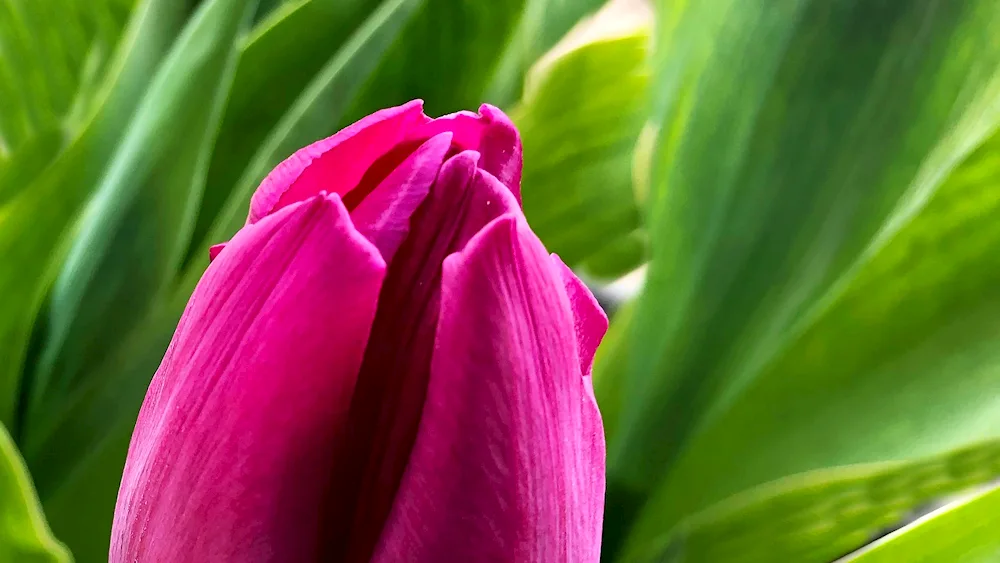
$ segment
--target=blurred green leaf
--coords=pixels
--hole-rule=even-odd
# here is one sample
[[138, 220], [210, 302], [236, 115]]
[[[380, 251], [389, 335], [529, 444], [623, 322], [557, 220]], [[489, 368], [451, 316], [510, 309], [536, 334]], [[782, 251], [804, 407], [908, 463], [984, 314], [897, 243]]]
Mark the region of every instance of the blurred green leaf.
[[629, 351], [629, 338], [634, 310], [634, 302], [623, 305], [612, 318], [609, 327], [595, 355], [593, 369], [593, 382], [595, 393], [602, 416], [605, 421], [604, 428], [606, 440], [612, 442], [617, 429], [615, 425], [620, 418], [621, 412], [625, 406], [622, 402], [622, 386], [621, 381], [626, 371]]
[[425, 111], [430, 115], [438, 115], [463, 109], [475, 109], [482, 103], [487, 84], [523, 10], [525, 0], [494, 0], [486, 2], [473, 2], [466, 0], [419, 0], [419, 7], [362, 91], [354, 100], [353, 105], [339, 125], [343, 126], [377, 110], [420, 98], [426, 101]]
[[52, 536], [41, 510], [28, 472], [12, 440], [4, 426], [0, 424], [0, 561], [23, 563], [59, 563], [71, 561], [69, 555], [65, 548]]
[[20, 430], [13, 424], [18, 395], [21, 391], [21, 371], [26, 346], [39, 306], [62, 255], [61, 242], [66, 229], [99, 180], [133, 112], [152, 73], [179, 26], [183, 15], [176, 2], [164, 0], [147, 0], [136, 8], [95, 100], [95, 109], [80, 133], [54, 161], [44, 168], [31, 185], [0, 205], [0, 256], [17, 267], [0, 271], [0, 357], [5, 359], [0, 365], [0, 419], [18, 436]]
[[798, 563], [826, 563], [865, 544], [881, 531], [900, 522], [917, 507], [930, 500], [983, 483], [1000, 473], [1000, 441], [990, 441], [933, 458], [904, 462], [887, 462], [818, 470], [781, 479], [734, 496], [686, 519], [674, 532], [648, 544], [648, 551], [629, 560], [660, 561], [664, 554], [670, 554], [672, 561], [691, 563], [722, 561], [734, 563], [768, 563], [774, 561], [794, 561]]
[[[28, 419], [30, 432], [25, 441], [29, 461], [37, 454], [38, 437], [60, 417], [51, 415], [61, 411], [82, 373], [99, 364], [113, 347], [106, 335], [127, 335], [174, 279], [193, 224], [193, 205], [199, 201], [209, 155], [238, 54], [236, 38], [252, 16], [253, 3], [246, 0], [215, 0], [202, 5], [159, 68], [128, 130], [85, 212], [72, 247], [52, 291], [46, 336], [36, 377]], [[47, 478], [51, 471], [66, 472], [73, 465], [47, 463], [35, 472], [41, 490], [54, 485]]]
[[207, 186], [199, 212], [194, 241], [201, 241], [251, 159], [270, 132], [320, 70], [378, 4], [365, 0], [306, 0], [286, 3], [274, 9], [267, 18], [259, 23], [245, 41], [209, 170]]
[[[652, 257], [646, 289], [636, 313], [632, 358], [619, 437], [609, 450], [609, 509], [612, 517], [628, 519], [695, 438], [705, 440], [705, 431], [753, 382], [824, 293], [839, 285], [876, 237], [884, 241], [927, 201], [944, 176], [989, 134], [997, 120], [1000, 48], [994, 37], [1000, 6], [990, 1], [839, 2], [789, 1], [776, 8], [772, 2], [716, 1], [662, 4], [657, 40], [654, 124], [659, 136], [652, 158], [650, 242]], [[677, 494], [666, 515], [662, 504], [651, 509], [635, 539], [672, 525], [681, 516], [735, 492], [762, 480], [746, 464], [765, 464], [751, 439], [739, 457], [715, 439], [704, 457], [670, 473], [667, 488]], [[863, 409], [843, 410], [844, 422], [875, 419], [886, 400], [907, 380], [898, 373], [880, 379], [863, 378], [869, 390], [840, 389], [838, 394], [867, 401]], [[882, 444], [853, 425], [831, 437], [828, 424], [821, 440], [811, 435], [812, 450], [852, 452], [839, 462], [867, 461]], [[797, 434], [802, 420], [775, 415], [771, 405], [799, 405], [787, 393], [782, 401], [756, 402], [753, 427], [781, 425], [782, 436]], [[915, 452], [932, 446], [904, 428], [913, 407], [877, 418], [884, 428], [895, 430]], [[819, 377], [800, 365], [783, 380], [806, 385]], [[736, 436], [744, 428], [731, 420], [717, 425]], [[828, 390], [809, 406], [834, 404]], [[794, 449], [780, 455], [791, 464], [803, 454]], [[938, 389], [929, 387], [914, 393], [931, 400]], [[612, 553], [619, 539], [607, 538]]]
[[843, 563], [894, 563], [898, 562], [917, 563], [986, 563], [997, 561], [1000, 556], [1000, 534], [996, 533], [1000, 525], [1000, 488], [994, 487], [945, 507], [886, 537], [854, 556], [845, 559]]
[[686, 512], [754, 485], [799, 472], [830, 466], [925, 457], [1000, 435], [1000, 350], [996, 345], [1000, 333], [1000, 260], [995, 251], [1000, 239], [1000, 133], [961, 164], [921, 210], [883, 246], [869, 252], [848, 283], [810, 317], [806, 326], [732, 405], [695, 436], [647, 510], [641, 536]]
[[0, 113], [0, 153], [14, 150], [37, 135], [60, 125], [75, 103], [83, 103], [92, 93], [80, 87], [88, 78], [106, 63], [126, 21], [131, 4], [131, 0], [95, 0], [85, 3], [72, 0], [7, 0], [0, 5], [0, 99], [3, 103]]
[[614, 279], [625, 273], [635, 269], [637, 265], [644, 263], [647, 257], [647, 238], [645, 230], [641, 228], [621, 236], [602, 247], [583, 261], [578, 269], [593, 278], [604, 280]]
[[[561, 39], [584, 17], [600, 8], [606, 0], [526, 0], [522, 15], [509, 42], [501, 57], [494, 75], [486, 91], [485, 99], [491, 103], [503, 107], [514, 104], [521, 95], [524, 81], [531, 66]], [[623, 3], [618, 0], [612, 0], [617, 3]]]
[[52, 162], [53, 155], [58, 153], [63, 143], [63, 134], [59, 129], [53, 128], [35, 134], [29, 139], [22, 143], [11, 156], [10, 160], [0, 167], [0, 208], [12, 199]]
[[[645, 23], [644, 11], [629, 25], [603, 30], [601, 16], [594, 17], [593, 30], [582, 29], [580, 38], [570, 37], [540, 61], [529, 76], [523, 101], [512, 117], [521, 132], [524, 146], [523, 199], [525, 212], [532, 227], [548, 248], [573, 267], [596, 253], [615, 251], [638, 228], [639, 214], [634, 200], [631, 180], [632, 152], [645, 119], [649, 33]], [[626, 254], [633, 260], [620, 260], [615, 269], [613, 257], [603, 256], [604, 273], [611, 277], [623, 274], [639, 265], [642, 251]], [[625, 16], [617, 13], [607, 14], [613, 21]]]
[[[72, 512], [70, 518], [56, 512], [61, 506], [48, 503], [50, 498], [72, 494], [71, 477], [81, 472], [85, 457], [99, 455], [94, 449], [121, 420], [90, 419], [69, 435], [52, 434], [64, 424], [85, 377], [100, 379], [104, 374], [92, 369], [101, 365], [154, 305], [156, 298], [171, 289], [190, 236], [211, 150], [239, 50], [236, 36], [249, 22], [253, 5], [245, 0], [217, 0], [202, 5], [156, 73], [85, 212], [50, 298], [45, 335], [34, 380], [23, 442], [41, 496], [59, 535], [64, 531], [75, 541], [69, 545], [81, 561], [98, 561], [106, 557], [117, 479], [111, 479], [107, 490], [88, 480], [86, 488], [97, 500], [61, 507]], [[121, 449], [107, 476], [120, 475], [125, 449]], [[95, 533], [79, 534], [80, 521], [95, 528]], [[135, 414], [138, 402], [121, 406]]]
[[[84, 213], [67, 258], [51, 292], [47, 322], [48, 329], [34, 377], [27, 423], [47, 424], [73, 390], [82, 374], [101, 363], [112, 347], [107, 335], [125, 335], [131, 331], [175, 278], [187, 249], [204, 184], [210, 154], [239, 53], [236, 37], [249, 25], [255, 3], [245, 0], [217, 0], [203, 4], [165, 58]], [[25, 441], [28, 458], [34, 456], [34, 440]], [[48, 486], [40, 479], [39, 488]]]

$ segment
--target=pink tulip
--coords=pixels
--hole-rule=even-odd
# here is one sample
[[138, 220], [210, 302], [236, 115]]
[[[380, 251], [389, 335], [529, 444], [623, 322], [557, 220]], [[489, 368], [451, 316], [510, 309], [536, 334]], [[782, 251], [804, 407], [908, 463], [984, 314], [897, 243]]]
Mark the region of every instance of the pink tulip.
[[332, 136], [299, 150], [269, 173], [252, 198], [247, 224], [227, 243], [212, 250], [213, 261], [196, 288], [145, 399], [133, 436], [116, 506], [110, 558], [111, 562], [471, 562], [598, 562], [604, 497], [605, 457], [603, 432], [589, 377], [594, 352], [608, 323], [588, 289], [532, 233], [519, 206], [521, 150], [517, 131], [503, 112], [484, 104], [479, 115], [463, 112], [431, 120], [416, 101], [375, 113]]

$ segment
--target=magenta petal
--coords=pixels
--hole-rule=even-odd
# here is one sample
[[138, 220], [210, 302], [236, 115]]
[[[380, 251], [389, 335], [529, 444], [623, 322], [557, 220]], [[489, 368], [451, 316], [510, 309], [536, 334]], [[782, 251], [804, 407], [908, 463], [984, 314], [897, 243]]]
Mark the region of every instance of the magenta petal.
[[478, 154], [472, 151], [464, 151], [448, 159], [442, 167], [429, 195], [411, 219], [410, 233], [391, 262], [379, 299], [379, 306], [355, 392], [350, 421], [352, 429], [350, 456], [356, 463], [336, 478], [337, 486], [344, 489], [343, 497], [354, 493], [356, 500], [338, 506], [344, 510], [331, 532], [333, 546], [346, 545], [346, 557], [333, 558], [350, 562], [369, 561], [386, 517], [390, 511], [416, 435], [429, 374], [438, 319], [442, 263], [448, 255], [460, 250], [489, 222], [503, 214], [522, 214], [510, 191], [489, 174], [477, 168]]
[[482, 156], [479, 166], [490, 173], [511, 190], [518, 202], [522, 201], [520, 190], [522, 167], [522, 146], [518, 131], [510, 120], [502, 111], [495, 107], [484, 103], [480, 108], [480, 112], [487, 125], [484, 131], [478, 150]]
[[522, 167], [522, 144], [516, 127], [502, 111], [492, 105], [482, 104], [479, 115], [466, 111], [462, 111], [436, 118], [417, 127], [410, 134], [410, 138], [426, 138], [444, 131], [451, 131], [454, 135], [453, 143], [463, 150], [476, 150], [481, 156], [478, 166], [495, 177], [509, 189], [519, 203], [521, 199], [520, 190]]
[[435, 118], [423, 124], [410, 133], [411, 138], [427, 138], [447, 131], [452, 133], [454, 143], [463, 149], [469, 149], [474, 150], [478, 148], [486, 125], [485, 121], [477, 114], [467, 111], [461, 111]]
[[330, 476], [343, 446], [342, 432], [386, 267], [377, 250], [355, 230], [337, 195], [329, 195], [291, 205], [238, 232], [209, 267], [190, 300], [165, 357], [150, 386], [133, 435], [116, 507], [110, 562], [201, 562], [205, 561], [310, 562], [318, 559], [326, 519], [320, 500], [330, 495]]
[[216, 258], [222, 251], [225, 247], [227, 243], [220, 243], [215, 245], [214, 245], [209, 248], [209, 262], [214, 261]]
[[539, 241], [520, 218], [507, 216], [496, 219], [469, 243], [463, 252], [450, 256], [443, 265], [440, 314], [427, 394], [413, 451], [373, 561], [439, 561], [598, 562], [603, 508], [605, 464], [603, 433], [600, 418], [581, 374], [573, 307], [562, 280]]
[[573, 310], [578, 347], [581, 364], [581, 374], [590, 377], [595, 353], [609, 326], [608, 318], [589, 289], [556, 254], [552, 254], [551, 259], [555, 268], [563, 282]]
[[273, 169], [261, 183], [252, 197], [247, 223], [251, 224], [279, 208], [316, 195], [322, 191], [344, 195], [356, 186], [371, 165], [407, 137], [408, 132], [430, 120], [422, 113], [422, 100], [415, 100], [403, 105], [378, 111], [345, 128], [332, 136], [316, 142], [297, 151]]
[[382, 181], [372, 192], [365, 197], [351, 213], [351, 217], [357, 229], [378, 247], [386, 261], [390, 261], [409, 231], [410, 219], [417, 208], [424, 200], [437, 176], [439, 170], [451, 145], [452, 135], [449, 131], [435, 136], [424, 143]]

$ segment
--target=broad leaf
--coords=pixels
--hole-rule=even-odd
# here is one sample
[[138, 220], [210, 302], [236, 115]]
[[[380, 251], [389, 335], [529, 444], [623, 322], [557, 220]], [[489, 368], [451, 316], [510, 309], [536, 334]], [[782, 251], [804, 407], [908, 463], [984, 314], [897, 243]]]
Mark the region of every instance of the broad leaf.
[[887, 462], [818, 470], [781, 479], [737, 495], [688, 518], [674, 531], [647, 545], [647, 550], [633, 560], [660, 561], [664, 554], [670, 554], [675, 562], [696, 563], [722, 561], [737, 563], [768, 563], [772, 561], [794, 561], [798, 563], [826, 563], [865, 544], [886, 528], [897, 524], [919, 507], [930, 500], [986, 482], [1000, 473], [1000, 442], [992, 441], [948, 453], [943, 456], [906, 462]]
[[826, 467], [931, 456], [978, 441], [1000, 437], [1000, 351], [995, 344], [1000, 336], [1000, 262], [994, 251], [1000, 240], [1000, 138], [999, 134], [962, 163], [916, 216], [912, 217], [887, 244], [866, 257], [848, 284], [810, 318], [807, 325], [732, 405], [695, 436], [645, 513], [644, 522], [635, 537], [643, 537], [683, 514], [751, 486], [796, 473]]
[[107, 63], [127, 17], [132, 2], [128, 0], [95, 0], [85, 3], [68, 0], [50, 0], [43, 2], [31, 0], [6, 0], [0, 7], [0, 97], [3, 101], [3, 110], [0, 114], [0, 153], [17, 150], [22, 144], [53, 129], [62, 129], [65, 119], [74, 109], [74, 104], [86, 106], [92, 95], [92, 81]]
[[[932, 0], [898, 3], [792, 1], [777, 11], [769, 1], [716, 0], [663, 6], [657, 44], [658, 78], [654, 91], [654, 124], [659, 137], [652, 155], [650, 235], [652, 262], [635, 323], [633, 355], [620, 436], [609, 452], [611, 512], [627, 518], [683, 451], [688, 441], [751, 384], [809, 309], [849, 271], [877, 235], [887, 237], [931, 195], [943, 176], [987, 134], [996, 121], [1000, 50], [993, 34], [1000, 7], [987, 0], [945, 4]], [[693, 509], [715, 499], [694, 488], [684, 496], [702, 497], [698, 503], [677, 502], [678, 510]], [[698, 471], [697, 482], [714, 487], [715, 481]], [[811, 381], [811, 373], [799, 368], [796, 381]], [[761, 420], [783, 420], [769, 412]], [[711, 451], [730, 453], [716, 444]]]
[[52, 536], [41, 510], [28, 472], [11, 438], [4, 427], [0, 424], [0, 560], [21, 563], [62, 563], [70, 561], [69, 552]]
[[1000, 524], [1000, 487], [993, 487], [938, 510], [910, 525], [892, 533], [856, 555], [845, 559], [843, 563], [894, 563], [904, 561], [910, 563], [988, 563], [1000, 559], [1000, 535], [996, 532]]
[[44, 169], [30, 185], [0, 205], [0, 253], [8, 263], [17, 266], [0, 271], [0, 357], [5, 359], [0, 365], [0, 420], [19, 433], [16, 427], [11, 426], [21, 386], [20, 378], [25, 349], [42, 298], [50, 281], [53, 267], [61, 261], [60, 243], [64, 232], [101, 177], [154, 69], [171, 41], [183, 17], [181, 7], [175, 2], [164, 0], [147, 0], [135, 9], [97, 96], [94, 111], [79, 134], [56, 159]]
[[[582, 18], [598, 10], [606, 0], [526, 0], [522, 15], [512, 36], [505, 49], [485, 94], [486, 101], [502, 107], [515, 103], [520, 96], [526, 76], [531, 66], [570, 31]], [[644, 4], [646, 0], [613, 0], [608, 4]]]
[[[254, 5], [246, 0], [217, 0], [201, 5], [157, 73], [85, 211], [75, 239], [53, 289], [48, 309], [45, 338], [34, 380], [28, 414], [27, 456], [36, 456], [37, 436], [63, 407], [85, 373], [101, 363], [115, 346], [109, 335], [120, 338], [130, 332], [154, 304], [156, 296], [169, 289], [187, 249], [213, 143], [239, 51], [235, 38], [249, 22]], [[51, 484], [39, 476], [39, 487], [44, 491]], [[37, 431], [32, 424], [44, 427]]]
[[624, 12], [604, 10], [576, 30], [541, 60], [528, 77], [524, 98], [512, 117], [521, 131], [524, 147], [523, 197], [525, 212], [532, 227], [548, 248], [574, 267], [592, 255], [601, 254], [602, 274], [612, 278], [637, 267], [643, 252], [629, 252], [615, 264], [619, 249], [630, 250], [624, 241], [639, 227], [639, 213], [634, 200], [631, 178], [632, 152], [645, 119], [649, 11]]

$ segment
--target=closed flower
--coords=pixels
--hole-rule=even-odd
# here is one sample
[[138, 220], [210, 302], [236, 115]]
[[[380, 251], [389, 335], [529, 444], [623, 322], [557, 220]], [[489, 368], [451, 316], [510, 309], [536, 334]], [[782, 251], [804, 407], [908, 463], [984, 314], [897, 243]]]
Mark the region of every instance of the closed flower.
[[116, 508], [110, 560], [114, 562], [499, 561], [598, 562], [604, 497], [604, 437], [590, 382], [590, 365], [608, 322], [585, 286], [554, 256], [549, 256], [526, 222], [519, 204], [521, 153], [517, 132], [504, 114], [489, 106], [436, 119], [425, 117], [419, 101], [375, 113], [331, 137], [301, 149], [272, 171], [255, 193], [246, 225], [227, 243], [212, 249], [212, 262], [194, 292], [149, 390], [136, 424]]

